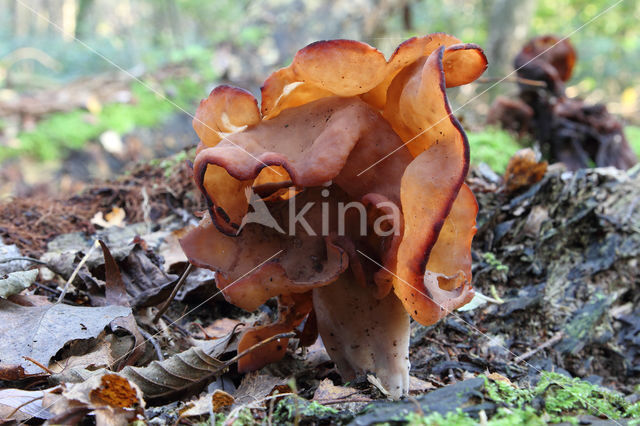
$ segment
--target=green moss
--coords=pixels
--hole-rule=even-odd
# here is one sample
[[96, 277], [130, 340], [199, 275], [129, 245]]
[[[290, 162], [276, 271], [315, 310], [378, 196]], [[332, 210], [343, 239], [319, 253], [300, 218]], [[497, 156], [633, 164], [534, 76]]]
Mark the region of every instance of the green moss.
[[135, 102], [128, 104], [114, 103], [105, 105], [102, 110], [94, 115], [81, 109], [65, 113], [57, 113], [39, 122], [33, 131], [19, 133], [18, 138], [20, 142], [18, 147], [10, 148], [0, 147], [0, 160], [26, 154], [43, 161], [54, 160], [64, 157], [71, 150], [81, 149], [87, 142], [97, 139], [104, 131], [112, 130], [120, 134], [131, 132], [135, 127], [150, 127], [158, 124], [170, 115], [183, 109], [189, 112], [195, 108], [195, 100], [204, 96], [204, 88], [200, 82], [187, 78], [178, 80], [171, 80], [163, 82], [165, 92], [174, 94], [169, 101], [140, 83], [134, 83], [132, 90]]
[[629, 143], [636, 154], [640, 157], [640, 127], [636, 126], [625, 126], [625, 134], [627, 138]]
[[481, 162], [487, 163], [492, 169], [498, 173], [503, 173], [506, 169], [509, 160], [514, 153], [523, 147], [509, 132], [493, 128], [488, 128], [480, 132], [467, 132], [468, 140], [469, 138], [471, 162], [477, 164]]
[[273, 413], [273, 420], [275, 424], [285, 424], [293, 422], [296, 418], [301, 419], [309, 418], [310, 419], [320, 419], [337, 415], [338, 411], [333, 408], [320, 404], [315, 401], [310, 402], [297, 396], [290, 396], [279, 401]]
[[[506, 169], [509, 160], [513, 154], [524, 146], [528, 145], [528, 141], [518, 141], [513, 135], [506, 131], [490, 127], [476, 133], [468, 130], [467, 135], [469, 140], [471, 160], [472, 164], [477, 164], [481, 162], [487, 163], [492, 169], [498, 173], [503, 173]], [[626, 136], [634, 152], [640, 157], [640, 126], [625, 126], [625, 132]]]
[[487, 253], [483, 253], [483, 259], [493, 268], [498, 271], [508, 273], [509, 269], [509, 267], [496, 258], [494, 254], [490, 252], [485, 252]]
[[151, 166], [158, 166], [164, 170], [164, 176], [168, 178], [174, 172], [175, 168], [183, 163], [188, 159], [195, 157], [195, 149], [191, 150], [181, 151], [164, 159], [152, 159], [150, 163]]
[[545, 397], [545, 410], [549, 415], [551, 421], [566, 421], [574, 415], [583, 414], [590, 414], [594, 416], [605, 416], [612, 419], [617, 419], [625, 417], [633, 417], [638, 415], [638, 404], [631, 405], [621, 395], [576, 378], [570, 378], [556, 373], [544, 372], [534, 391], [535, 395]]
[[[495, 413], [488, 418], [487, 425], [496, 426], [521, 425], [540, 425], [563, 422], [577, 424], [579, 415], [590, 415], [603, 418], [618, 419], [636, 419], [640, 417], [640, 403], [630, 404], [621, 395], [576, 378], [571, 378], [555, 373], [543, 372], [537, 385], [533, 389], [521, 388], [499, 381], [494, 381], [485, 377], [485, 398], [494, 402], [498, 407]], [[459, 410], [445, 414], [431, 413], [425, 416], [413, 413], [403, 419], [411, 425], [425, 425], [434, 426], [445, 425], [464, 426], [477, 424], [478, 420]], [[537, 410], [533, 407], [534, 402], [544, 401], [544, 408]], [[637, 420], [633, 420], [628, 424], [640, 424]]]
[[[503, 408], [499, 408], [494, 416], [484, 424], [491, 426], [509, 426], [513, 425], [542, 426], [547, 424], [535, 411], [531, 406], [524, 409], [519, 409], [511, 410]], [[472, 426], [478, 424], [478, 420], [471, 417], [461, 411], [446, 413], [448, 414], [444, 416], [438, 413], [433, 413], [427, 416], [423, 416], [413, 413], [406, 418], [409, 425], [414, 426], [418, 426], [422, 425], [429, 426]]]

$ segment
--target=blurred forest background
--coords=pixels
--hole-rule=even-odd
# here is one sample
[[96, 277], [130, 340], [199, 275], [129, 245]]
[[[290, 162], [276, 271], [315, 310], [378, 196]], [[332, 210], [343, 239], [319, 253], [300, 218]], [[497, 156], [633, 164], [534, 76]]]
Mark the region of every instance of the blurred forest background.
[[447, 0], [264, 0], [0, 0], [0, 196], [77, 192], [90, 179], [106, 179], [124, 171], [131, 161], [154, 161], [197, 143], [190, 122], [198, 103], [216, 84], [229, 83], [246, 88], [259, 97], [259, 86], [272, 70], [288, 64], [297, 50], [318, 39], [349, 38], [367, 42], [389, 55], [398, 44], [410, 36], [442, 31], [483, 46], [491, 63], [484, 80], [449, 92], [451, 101], [469, 132], [473, 162], [484, 161], [501, 173], [510, 155], [527, 141], [516, 141], [511, 134], [484, 126], [490, 103], [499, 94], [513, 94], [517, 89], [513, 81], [495, 82], [513, 71], [512, 59], [529, 37], [544, 34], [569, 35], [578, 53], [577, 67], [568, 85], [567, 94], [604, 104], [627, 124], [626, 135], [637, 153], [640, 149], [640, 72], [638, 66], [640, 51], [640, 2], [596, 0]]

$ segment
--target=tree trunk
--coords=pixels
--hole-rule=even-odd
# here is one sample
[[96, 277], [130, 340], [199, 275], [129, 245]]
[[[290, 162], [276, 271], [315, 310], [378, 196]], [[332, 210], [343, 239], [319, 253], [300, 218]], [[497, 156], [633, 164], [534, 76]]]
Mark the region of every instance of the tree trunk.
[[531, 19], [535, 11], [537, 0], [494, 0], [491, 7], [489, 19], [489, 32], [486, 51], [489, 62], [488, 77], [494, 77], [501, 78], [513, 71], [513, 60], [525, 42], [529, 28]]
[[82, 40], [89, 35], [89, 31], [90, 27], [86, 19], [89, 14], [92, 7], [94, 3], [94, 0], [78, 0], [75, 29], [75, 36]]

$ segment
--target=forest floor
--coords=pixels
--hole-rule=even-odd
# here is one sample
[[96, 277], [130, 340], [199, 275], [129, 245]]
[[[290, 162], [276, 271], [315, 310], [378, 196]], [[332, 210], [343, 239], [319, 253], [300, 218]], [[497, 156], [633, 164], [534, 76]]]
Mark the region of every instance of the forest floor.
[[[320, 343], [303, 350], [292, 339], [286, 359], [252, 374], [239, 374], [235, 368], [237, 334], [257, 316], [274, 316], [273, 305], [254, 315], [227, 304], [216, 292], [213, 273], [199, 268], [192, 272], [164, 315], [157, 312], [177, 284], [187, 265], [176, 239], [203, 214], [204, 204], [193, 186], [187, 159], [193, 157], [193, 149], [132, 168], [115, 180], [92, 183], [77, 196], [56, 200], [42, 195], [15, 199], [0, 204], [0, 354], [0, 418], [37, 423], [45, 421], [74, 423], [91, 414], [98, 421], [129, 421], [142, 418], [152, 424], [198, 424], [214, 417], [217, 424], [476, 424], [538, 424], [566, 422], [585, 424], [630, 424], [640, 416], [640, 208], [640, 170], [588, 169], [570, 173], [555, 167], [534, 185], [507, 193], [502, 179], [485, 166], [473, 169], [468, 179], [480, 205], [477, 234], [473, 244], [474, 286], [479, 294], [472, 303], [431, 327], [412, 324], [411, 351], [411, 396], [400, 401], [390, 401], [366, 379], [344, 384]], [[107, 248], [104, 252], [94, 242], [101, 239]]]

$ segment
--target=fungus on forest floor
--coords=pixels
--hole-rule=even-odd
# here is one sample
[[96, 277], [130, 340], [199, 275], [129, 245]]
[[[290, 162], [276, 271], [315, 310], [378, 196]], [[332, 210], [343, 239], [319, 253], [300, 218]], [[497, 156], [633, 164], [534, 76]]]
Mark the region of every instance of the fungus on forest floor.
[[[588, 104], [582, 99], [568, 97], [565, 93], [565, 84], [571, 77], [577, 56], [570, 40], [551, 35], [545, 35], [531, 39], [522, 49], [515, 59], [514, 64], [518, 75], [524, 82], [519, 85], [519, 92], [517, 100], [499, 96], [492, 106], [487, 119], [488, 124], [499, 124], [504, 128], [517, 132], [520, 137], [529, 134], [539, 143], [544, 156], [552, 162], [562, 162], [571, 170], [575, 170], [593, 165], [600, 167], [612, 166], [625, 170], [637, 164], [637, 158], [624, 134], [622, 123], [609, 113], [604, 104]], [[527, 84], [526, 80], [543, 81], [543, 87]]]
[[[311, 344], [318, 333], [345, 380], [373, 371], [394, 398], [408, 392], [409, 315], [422, 324], [432, 324], [472, 298], [470, 244], [475, 231], [476, 200], [464, 182], [469, 166], [469, 149], [466, 136], [449, 108], [445, 88], [466, 84], [476, 79], [486, 69], [486, 58], [479, 47], [440, 33], [404, 41], [387, 61], [379, 51], [366, 44], [348, 40], [320, 41], [298, 51], [291, 65], [273, 73], [263, 85], [261, 107], [249, 92], [228, 86], [217, 87], [199, 106], [193, 125], [201, 140], [194, 164], [194, 178], [209, 204], [209, 215], [180, 241], [191, 263], [217, 271], [217, 285], [230, 303], [252, 312], [272, 297], [278, 297], [280, 315], [275, 323], [252, 327], [241, 337], [240, 348], [285, 331], [300, 330], [301, 343]], [[284, 356], [288, 341], [274, 341], [239, 361], [239, 371], [255, 370]]]

